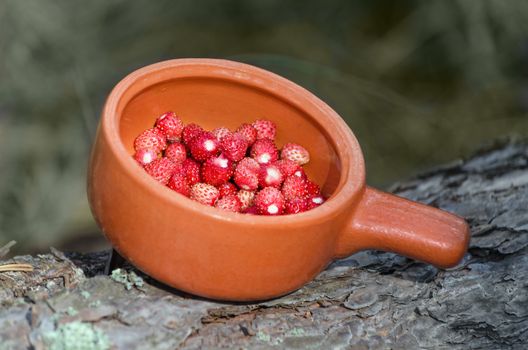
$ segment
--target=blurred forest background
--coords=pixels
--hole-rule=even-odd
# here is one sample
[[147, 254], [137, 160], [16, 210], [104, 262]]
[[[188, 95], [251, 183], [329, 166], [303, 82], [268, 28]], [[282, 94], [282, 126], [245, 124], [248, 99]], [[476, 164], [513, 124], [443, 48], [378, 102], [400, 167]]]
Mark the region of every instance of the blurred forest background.
[[349, 0], [310, 1], [246, 0], [125, 1], [121, 0], [0, 0], [0, 246], [12, 239], [18, 240], [17, 253], [46, 251], [50, 245], [67, 249], [88, 250], [100, 248], [104, 243], [90, 214], [85, 193], [85, 175], [88, 155], [104, 99], [117, 81], [136, 68], [165, 59], [184, 57], [220, 57], [247, 62], [278, 73], [306, 87], [327, 102], [348, 122], [364, 148], [370, 183], [381, 187], [432, 165], [466, 155], [483, 143], [501, 137], [525, 137], [528, 133], [528, 0], [353, 1]]

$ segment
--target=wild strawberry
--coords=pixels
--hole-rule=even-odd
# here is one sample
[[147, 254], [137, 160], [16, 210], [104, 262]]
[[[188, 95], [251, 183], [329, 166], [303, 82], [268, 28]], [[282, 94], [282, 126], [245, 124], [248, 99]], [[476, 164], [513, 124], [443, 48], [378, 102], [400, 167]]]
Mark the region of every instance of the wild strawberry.
[[272, 121], [266, 120], [257, 120], [251, 124], [256, 129], [257, 133], [257, 140], [262, 139], [267, 139], [274, 140], [276, 135], [276, 126]]
[[278, 152], [274, 142], [269, 139], [260, 139], [255, 142], [251, 148], [250, 154], [252, 158], [253, 158], [260, 164], [266, 164], [275, 162], [278, 158]]
[[157, 154], [154, 150], [150, 149], [141, 149], [137, 151], [136, 151], [134, 155], [134, 159], [140, 164], [144, 166], [150, 163], [156, 159], [157, 159], [158, 155]]
[[243, 210], [253, 205], [255, 196], [255, 191], [241, 190], [237, 192], [237, 196], [241, 202], [241, 209]]
[[229, 181], [229, 180], [233, 174], [233, 163], [222, 154], [218, 156], [210, 158], [202, 164], [201, 170], [201, 174], [203, 182], [210, 184], [214, 186], [218, 186]]
[[284, 176], [287, 177], [292, 175], [298, 170], [302, 168], [295, 162], [287, 159], [286, 159], [281, 159], [272, 164], [278, 166]]
[[156, 127], [165, 135], [166, 139], [170, 142], [174, 142], [179, 140], [181, 136], [184, 126], [182, 120], [173, 113], [175, 112], [168, 112], [163, 114], [157, 119], [156, 123]]
[[213, 206], [219, 196], [219, 192], [217, 188], [211, 185], [203, 183], [197, 183], [192, 185], [190, 193], [190, 198], [201, 203], [206, 205]]
[[302, 166], [310, 161], [310, 156], [307, 150], [298, 144], [290, 143], [285, 144], [279, 153], [274, 142], [276, 135], [276, 125], [270, 120], [258, 120], [251, 124], [243, 124], [234, 132], [224, 127], [219, 127], [209, 133], [196, 124], [189, 124], [184, 127], [182, 121], [172, 112], [166, 112], [157, 119], [154, 128], [143, 131], [134, 141], [135, 152], [134, 157], [153, 178], [175, 191], [203, 204], [229, 211], [258, 215], [275, 215], [300, 213], [321, 205], [327, 199], [322, 196], [320, 187], [308, 178]]
[[224, 127], [220, 127], [212, 130], [213, 135], [214, 135], [219, 143], [220, 143], [223, 137], [227, 135], [231, 135], [232, 133], [228, 128]]
[[256, 141], [257, 137], [257, 131], [252, 125], [245, 123], [244, 123], [237, 129], [235, 133], [242, 135], [248, 143], [248, 147], [252, 145]]
[[212, 133], [208, 132], [203, 132], [191, 140], [188, 145], [191, 153], [194, 159], [198, 161], [203, 162], [208, 159], [218, 154], [220, 150], [218, 142]]
[[294, 176], [290, 176], [285, 179], [282, 188], [282, 193], [286, 200], [290, 200], [296, 197], [307, 197], [307, 188], [306, 181], [300, 177]]
[[241, 211], [242, 213], [252, 215], [259, 215], [259, 213], [257, 207], [254, 205], [251, 206]]
[[192, 159], [188, 158], [183, 161], [182, 165], [182, 169], [190, 185], [193, 185], [201, 181], [200, 170], [200, 164], [195, 161]]
[[321, 195], [317, 195], [313, 196], [309, 196], [307, 199], [308, 206], [308, 210], [312, 209], [319, 206], [325, 202], [325, 198]]
[[243, 136], [239, 134], [230, 133], [224, 136], [220, 142], [220, 144], [226, 157], [231, 160], [237, 162], [241, 160], [241, 159], [245, 157], [248, 146], [247, 142]]
[[284, 179], [284, 177], [278, 166], [271, 164], [267, 164], [265, 165], [261, 165], [259, 172], [259, 186], [263, 188], [271, 186], [279, 189]]
[[236, 166], [233, 179], [235, 183], [240, 188], [244, 190], [254, 190], [258, 188], [258, 175], [260, 167], [258, 163], [254, 159], [245, 157]]
[[190, 195], [190, 186], [185, 175], [183, 171], [180, 170], [173, 173], [168, 182], [167, 185], [169, 188], [187, 197], [191, 196]]
[[295, 197], [285, 202], [285, 208], [284, 213], [287, 214], [295, 214], [303, 212], [309, 210], [308, 199], [304, 197]]
[[155, 160], [145, 166], [146, 172], [157, 181], [165, 185], [166, 185], [174, 171], [175, 171], [177, 166], [174, 162], [167, 158], [163, 157]]
[[240, 212], [241, 208], [241, 203], [239, 199], [236, 195], [228, 195], [217, 200], [215, 204], [215, 208], [216, 207], [223, 210], [234, 212]]
[[237, 195], [237, 188], [234, 184], [230, 182], [227, 182], [222, 184], [217, 187], [219, 191], [219, 197], [221, 198], [230, 195]]
[[169, 144], [166, 149], [164, 155], [168, 158], [172, 160], [176, 163], [182, 163], [187, 157], [187, 152], [185, 147], [182, 143], [176, 142]]
[[205, 132], [203, 128], [196, 124], [192, 123], [187, 125], [183, 128], [182, 135], [183, 143], [187, 145], [187, 147], [192, 139], [193, 139], [200, 134], [204, 132]]
[[255, 205], [260, 215], [279, 215], [283, 213], [284, 209], [284, 197], [279, 190], [273, 187], [266, 187], [257, 193], [255, 199]]
[[307, 195], [310, 196], [318, 196], [321, 194], [320, 189], [320, 188], [317, 184], [310, 180], [306, 179], [306, 185]]
[[134, 147], [136, 151], [143, 149], [149, 149], [153, 150], [157, 153], [165, 149], [167, 145], [165, 137], [155, 128], [151, 128], [144, 131], [135, 139], [134, 143]]
[[281, 159], [286, 159], [294, 161], [299, 165], [303, 165], [309, 162], [310, 158], [309, 152], [303, 147], [297, 144], [293, 143], [288, 143], [283, 146], [281, 153]]

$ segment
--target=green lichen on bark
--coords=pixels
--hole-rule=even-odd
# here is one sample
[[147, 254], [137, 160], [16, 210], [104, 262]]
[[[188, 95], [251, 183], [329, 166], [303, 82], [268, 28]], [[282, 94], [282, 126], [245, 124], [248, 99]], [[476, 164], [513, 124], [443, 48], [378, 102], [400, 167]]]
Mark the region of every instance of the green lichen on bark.
[[143, 279], [137, 275], [134, 271], [129, 271], [119, 268], [114, 270], [113, 270], [111, 274], [111, 278], [115, 281], [124, 285], [127, 290], [131, 290], [133, 286], [134, 287], [139, 288], [143, 287], [144, 283]]
[[43, 339], [49, 350], [105, 350], [110, 348], [110, 343], [107, 336], [100, 330], [88, 323], [76, 321], [60, 325], [56, 330], [45, 333]]

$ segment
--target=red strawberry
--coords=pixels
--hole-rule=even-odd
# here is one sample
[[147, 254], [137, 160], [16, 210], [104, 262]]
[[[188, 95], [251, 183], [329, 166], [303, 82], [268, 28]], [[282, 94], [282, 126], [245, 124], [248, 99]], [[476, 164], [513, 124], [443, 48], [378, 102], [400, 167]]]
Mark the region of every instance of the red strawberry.
[[165, 151], [164, 156], [172, 160], [176, 163], [182, 163], [187, 157], [187, 152], [185, 147], [182, 143], [176, 142], [173, 143], [168, 145]]
[[209, 132], [203, 132], [191, 140], [188, 145], [191, 153], [194, 159], [198, 161], [203, 162], [208, 159], [218, 154], [220, 150], [218, 142], [213, 134]]
[[317, 196], [312, 196], [308, 197], [307, 201], [308, 205], [308, 210], [312, 209], [321, 205], [321, 204], [325, 202], [325, 198], [321, 195], [315, 195]]
[[193, 185], [201, 181], [200, 170], [200, 164], [195, 161], [189, 158], [188, 158], [183, 161], [182, 165], [182, 169], [190, 185]]
[[279, 190], [273, 187], [267, 187], [258, 192], [255, 198], [255, 205], [257, 208], [259, 214], [264, 215], [279, 215], [283, 213], [284, 209], [284, 197]]
[[218, 189], [211, 185], [203, 183], [197, 183], [192, 185], [190, 193], [190, 198], [198, 202], [206, 205], [213, 206], [217, 199], [218, 199], [219, 193]]
[[281, 153], [281, 159], [286, 159], [294, 161], [299, 165], [303, 165], [309, 162], [310, 156], [307, 150], [303, 147], [297, 144], [293, 143], [288, 143], [283, 146]]
[[167, 158], [163, 157], [155, 160], [145, 166], [146, 172], [156, 180], [164, 185], [166, 185], [174, 171], [176, 170], [177, 166], [174, 162]]
[[192, 123], [187, 125], [183, 128], [182, 135], [183, 143], [187, 145], [188, 146], [191, 140], [200, 134], [204, 132], [203, 128], [196, 124]]
[[222, 154], [218, 156], [210, 158], [202, 164], [201, 171], [202, 178], [205, 183], [210, 184], [214, 186], [218, 186], [229, 181], [229, 180], [233, 174], [233, 163]]
[[248, 147], [252, 145], [256, 141], [257, 137], [257, 131], [252, 125], [245, 123], [244, 123], [237, 129], [235, 133], [242, 135], [246, 140], [248, 144]]
[[303, 212], [308, 210], [309, 208], [308, 200], [304, 197], [296, 197], [294, 198], [286, 201], [285, 204], [285, 211], [284, 209], [285, 214], [295, 214]]
[[134, 143], [134, 147], [136, 151], [143, 149], [149, 149], [153, 150], [157, 153], [165, 149], [167, 145], [165, 137], [155, 128], [151, 128], [144, 131], [135, 139]]
[[295, 176], [291, 176], [286, 178], [283, 184], [282, 189], [282, 193], [286, 200], [290, 200], [296, 197], [307, 197], [307, 188], [306, 181], [299, 177]]
[[261, 165], [259, 172], [259, 186], [263, 188], [268, 186], [279, 188], [284, 180], [284, 177], [278, 166], [271, 164]]
[[251, 148], [250, 154], [252, 158], [253, 158], [260, 164], [266, 164], [275, 162], [278, 158], [278, 152], [274, 142], [269, 139], [260, 139], [255, 142]]
[[134, 155], [134, 159], [140, 164], [144, 166], [150, 163], [156, 159], [157, 159], [158, 155], [157, 154], [154, 150], [150, 149], [141, 149], [137, 151], [136, 151]]
[[282, 159], [275, 162], [274, 165], [278, 166], [281, 171], [285, 177], [287, 177], [292, 175], [298, 170], [302, 168], [295, 162], [287, 159]]
[[312, 181], [307, 179], [306, 182], [307, 195], [310, 196], [317, 196], [321, 194], [320, 192], [320, 188], [317, 184]]
[[177, 172], [173, 173], [168, 182], [167, 186], [173, 190], [187, 197], [191, 196], [190, 195], [190, 186], [184, 173], [180, 167], [180, 171], [175, 171]]
[[243, 210], [253, 205], [254, 200], [255, 196], [255, 192], [253, 191], [242, 190], [238, 191], [237, 196], [241, 202], [241, 209]]
[[175, 115], [174, 112], [167, 112], [162, 115], [158, 118], [156, 122], [156, 126], [165, 136], [169, 142], [174, 142], [179, 140], [181, 136], [184, 127], [183, 123], [180, 118]]
[[217, 187], [219, 191], [220, 195], [220, 198], [224, 197], [228, 195], [236, 195], [237, 193], [237, 188], [234, 184], [230, 182], [227, 182], [222, 184]]
[[240, 212], [241, 208], [241, 203], [239, 199], [236, 195], [230, 195], [223, 197], [216, 201], [215, 206], [216, 207], [223, 210], [234, 212]]
[[232, 133], [225, 135], [222, 139], [220, 143], [224, 153], [226, 157], [233, 161], [237, 162], [241, 160], [241, 159], [245, 157], [248, 146], [246, 139], [240, 134], [235, 134]]
[[252, 215], [259, 215], [257, 207], [254, 205], [251, 206], [243, 210], [242, 213]]
[[258, 120], [254, 122], [253, 122], [252, 126], [256, 129], [257, 133], [257, 140], [262, 139], [267, 139], [274, 140], [276, 135], [276, 126], [272, 121], [266, 120]]
[[260, 167], [258, 163], [254, 159], [245, 157], [237, 165], [235, 169], [234, 176], [234, 181], [238, 187], [244, 190], [254, 190], [258, 188], [258, 175]]
[[215, 136], [218, 142], [221, 142], [222, 138], [227, 135], [231, 135], [233, 133], [227, 128], [223, 127], [219, 127], [212, 130], [213, 135]]

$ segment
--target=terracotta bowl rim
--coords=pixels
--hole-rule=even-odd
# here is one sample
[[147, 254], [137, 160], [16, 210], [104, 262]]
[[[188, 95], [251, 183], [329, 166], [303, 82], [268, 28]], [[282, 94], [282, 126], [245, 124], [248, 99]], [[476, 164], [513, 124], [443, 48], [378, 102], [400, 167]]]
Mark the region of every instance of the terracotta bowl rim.
[[[134, 179], [137, 184], [146, 188], [153, 194], [176, 206], [183, 206], [197, 213], [223, 221], [246, 224], [285, 225], [315, 223], [320, 222], [324, 218], [334, 217], [349, 207], [365, 188], [365, 169], [363, 157], [358, 141], [344, 120], [329, 106], [309, 91], [281, 76], [248, 64], [222, 59], [187, 58], [167, 60], [145, 66], [132, 72], [121, 80], [111, 91], [103, 108], [101, 119], [101, 131], [120, 166]], [[146, 88], [166, 81], [186, 77], [198, 77], [224, 79], [256, 89], [261, 89], [299, 109], [316, 120], [332, 138], [333, 146], [341, 163], [341, 171], [339, 183], [334, 192], [324, 204], [309, 211], [293, 215], [267, 216], [247, 215], [223, 211], [213, 207], [209, 207], [176, 194], [168, 188], [159, 184], [140, 168], [125, 148], [119, 133], [119, 121], [121, 116], [118, 110], [123, 95], [136, 84], [145, 84], [131, 97], [125, 101], [125, 105]], [[150, 79], [160, 73], [168, 74], [163, 79]], [[313, 117], [314, 113], [318, 114], [317, 118]]]

